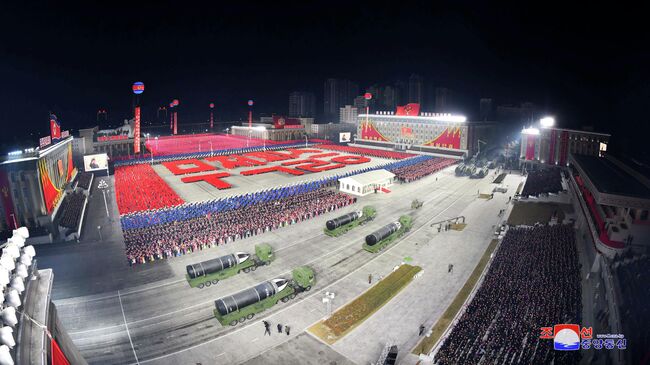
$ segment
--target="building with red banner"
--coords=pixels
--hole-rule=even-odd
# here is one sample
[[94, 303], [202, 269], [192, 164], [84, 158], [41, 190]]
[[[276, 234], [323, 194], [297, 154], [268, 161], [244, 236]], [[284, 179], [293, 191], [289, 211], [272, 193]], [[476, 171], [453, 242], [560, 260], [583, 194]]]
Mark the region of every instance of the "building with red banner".
[[461, 158], [473, 153], [475, 147], [470, 136], [473, 123], [467, 123], [465, 117], [450, 114], [420, 113], [418, 104], [408, 104], [404, 106], [399, 106], [396, 112], [377, 112], [373, 114], [359, 114], [355, 143], [360, 144], [393, 149], [411, 150], [431, 153], [448, 157]]
[[521, 135], [521, 140], [520, 161], [525, 164], [541, 163], [542, 164], [567, 166], [569, 154], [576, 154], [602, 157], [607, 150], [607, 146], [610, 138], [610, 134], [549, 127], [550, 128], [531, 128], [523, 128]]
[[33, 232], [32, 236], [49, 236], [51, 241], [51, 233], [55, 231], [53, 224], [53, 219], [65, 194], [65, 186], [76, 177], [77, 170], [74, 166], [72, 148], [72, 137], [67, 137], [52, 145], [33, 150], [22, 152], [18, 151], [10, 154], [4, 161], [0, 162], [0, 230], [7, 230], [25, 226]]

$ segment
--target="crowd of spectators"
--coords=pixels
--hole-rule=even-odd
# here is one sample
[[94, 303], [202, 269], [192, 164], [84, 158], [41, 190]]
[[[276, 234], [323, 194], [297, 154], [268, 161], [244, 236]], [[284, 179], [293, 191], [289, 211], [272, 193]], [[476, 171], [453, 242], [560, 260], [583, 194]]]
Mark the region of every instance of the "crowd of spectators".
[[616, 257], [611, 264], [613, 274], [617, 280], [620, 291], [620, 312], [623, 328], [630, 350], [631, 364], [641, 364], [650, 357], [650, 332], [647, 325], [650, 321], [650, 280], [650, 257], [646, 255], [634, 255], [630, 250], [627, 253]]
[[85, 190], [90, 190], [91, 184], [93, 178], [93, 174], [91, 173], [79, 173], [78, 178], [77, 177], [78, 181], [77, 187], [79, 187]]
[[544, 169], [546, 170], [532, 171], [528, 172], [525, 185], [521, 194], [523, 196], [533, 196], [537, 197], [541, 194], [550, 193], [558, 193], [563, 190], [561, 173], [559, 168]]
[[141, 263], [180, 255], [216, 245], [228, 243], [237, 239], [259, 234], [290, 224], [296, 223], [356, 202], [356, 198], [324, 188], [313, 191], [295, 195], [277, 200], [257, 204], [251, 207], [234, 209], [219, 213], [215, 213], [189, 219], [176, 221], [142, 228], [130, 229], [124, 231], [127, 258], [130, 264]]
[[72, 192], [65, 195], [58, 212], [59, 218], [60, 216], [58, 225], [64, 227], [73, 229], [77, 228], [82, 214], [84, 203], [86, 199], [86, 195], [81, 192]]
[[481, 285], [435, 356], [435, 364], [577, 364], [580, 360], [580, 351], [554, 351], [553, 339], [540, 339], [540, 328], [565, 323], [581, 323], [581, 295], [580, 272], [573, 228], [568, 225], [511, 228], [504, 237]]
[[407, 153], [376, 149], [360, 147], [356, 147], [339, 145], [330, 144], [328, 145], [318, 145], [313, 147], [328, 150], [341, 151], [354, 154], [366, 156], [370, 156], [387, 159], [393, 159], [398, 160], [413, 157], [417, 155]]
[[115, 182], [116, 198], [120, 215], [138, 211], [143, 211], [175, 206], [185, 203], [153, 169], [151, 165], [145, 164], [139, 165], [123, 166], [115, 168]]
[[421, 178], [429, 175], [457, 162], [457, 160], [444, 158], [431, 158], [415, 164], [392, 169], [390, 171], [394, 173], [397, 180], [403, 182], [409, 182], [421, 179]]

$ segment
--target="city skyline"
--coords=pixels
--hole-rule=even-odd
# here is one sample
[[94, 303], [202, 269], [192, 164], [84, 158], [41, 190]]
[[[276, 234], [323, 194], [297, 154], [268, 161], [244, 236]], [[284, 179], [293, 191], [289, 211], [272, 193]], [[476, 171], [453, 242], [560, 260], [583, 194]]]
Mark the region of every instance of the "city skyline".
[[[110, 121], [120, 121], [130, 115], [130, 83], [141, 80], [148, 86], [143, 96], [143, 116], [155, 115], [157, 108], [175, 98], [182, 100], [181, 121], [202, 121], [208, 118], [208, 103], [215, 102], [216, 119], [246, 118], [246, 100], [255, 99], [255, 112], [288, 113], [287, 100], [290, 92], [301, 90], [315, 93], [317, 111], [322, 110], [323, 82], [329, 78], [349, 79], [363, 88], [375, 85], [392, 85], [398, 80], [408, 81], [410, 74], [420, 74], [425, 84], [421, 92], [425, 99], [433, 93], [426, 84], [454, 91], [454, 100], [479, 119], [479, 98], [493, 98], [493, 106], [531, 101], [544, 111], [552, 112], [565, 127], [579, 128], [585, 124], [606, 132], [611, 130], [611, 116], [620, 117], [616, 124], [631, 138], [641, 138], [633, 130], [639, 118], [644, 118], [643, 101], [648, 94], [644, 64], [647, 57], [639, 45], [649, 36], [631, 21], [625, 27], [606, 31], [593, 30], [598, 18], [579, 16], [581, 9], [564, 8], [560, 14], [550, 7], [533, 10], [484, 3], [465, 6], [421, 3], [395, 9], [391, 6], [356, 4], [341, 13], [336, 3], [300, 5], [288, 12], [273, 7], [253, 9], [239, 5], [199, 9], [160, 6], [155, 9], [132, 7], [127, 15], [120, 9], [14, 5], [8, 7], [2, 28], [23, 30], [0, 45], [0, 75], [4, 81], [0, 123], [15, 126], [14, 133], [3, 141], [47, 133], [47, 123], [43, 121], [49, 110], [58, 113], [64, 126], [77, 129], [93, 123], [98, 108], [107, 109]], [[160, 27], [160, 19], [168, 20], [173, 27]], [[617, 19], [617, 11], [599, 15]], [[299, 35], [291, 31], [298, 26], [304, 31]], [[617, 57], [601, 57], [606, 53]], [[560, 26], [548, 27], [549, 22]]]

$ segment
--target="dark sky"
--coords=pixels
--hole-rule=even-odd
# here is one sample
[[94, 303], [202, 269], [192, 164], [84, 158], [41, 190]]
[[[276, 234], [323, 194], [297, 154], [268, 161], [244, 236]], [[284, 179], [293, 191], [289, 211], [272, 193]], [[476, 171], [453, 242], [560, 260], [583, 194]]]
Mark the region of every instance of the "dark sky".
[[374, 83], [390, 83], [419, 72], [428, 84], [450, 87], [459, 96], [470, 118], [476, 112], [479, 97], [494, 97], [497, 103], [533, 102], [556, 117], [561, 126], [578, 128], [583, 125], [593, 125], [599, 130], [613, 133], [614, 145], [623, 150], [644, 141], [640, 129], [648, 129], [649, 75], [649, 33], [641, 9], [588, 6], [573, 9], [562, 3], [543, 2], [536, 6], [521, 2], [491, 4], [486, 2], [402, 2], [389, 4], [327, 1], [317, 4], [306, 2], [258, 6], [251, 3], [214, 7], [180, 2], [106, 7], [95, 4], [68, 6], [57, 3], [27, 5], [4, 4], [0, 16], [0, 120], [3, 141], [35, 133], [33, 138], [48, 134], [47, 111], [56, 111], [65, 129], [92, 125], [98, 107], [107, 108], [113, 122], [129, 117], [132, 96], [130, 88], [133, 81], [142, 81], [147, 85], [143, 100], [146, 120], [157, 106], [179, 97], [182, 105], [181, 120], [202, 121], [207, 118], [207, 103], [215, 101], [219, 115], [227, 119], [244, 117], [246, 99], [256, 99], [255, 112], [286, 113], [288, 93], [293, 90], [312, 90], [318, 97], [317, 110], [322, 110], [323, 81], [329, 77], [349, 78], [364, 87]]

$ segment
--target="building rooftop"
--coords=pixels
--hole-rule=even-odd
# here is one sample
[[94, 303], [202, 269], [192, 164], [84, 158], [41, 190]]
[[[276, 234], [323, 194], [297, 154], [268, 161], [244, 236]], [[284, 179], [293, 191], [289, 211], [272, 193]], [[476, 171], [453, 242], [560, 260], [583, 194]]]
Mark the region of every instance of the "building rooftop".
[[365, 185], [377, 182], [378, 181], [382, 181], [389, 178], [392, 178], [396, 175], [384, 169], [376, 170], [339, 179], [339, 181], [344, 182], [357, 182], [358, 184]]
[[598, 191], [602, 193], [627, 196], [630, 197], [650, 199], [650, 189], [633, 176], [628, 173], [608, 159], [593, 156], [579, 155], [573, 155], [573, 158], [585, 172], [593, 183]]

